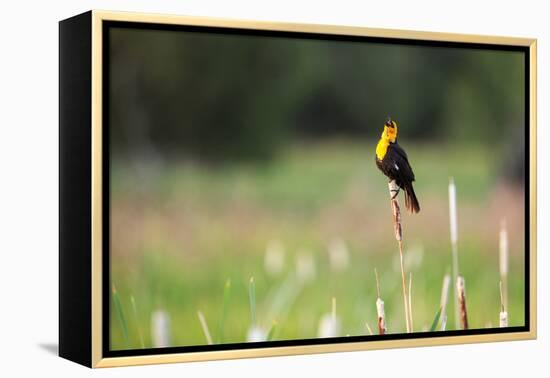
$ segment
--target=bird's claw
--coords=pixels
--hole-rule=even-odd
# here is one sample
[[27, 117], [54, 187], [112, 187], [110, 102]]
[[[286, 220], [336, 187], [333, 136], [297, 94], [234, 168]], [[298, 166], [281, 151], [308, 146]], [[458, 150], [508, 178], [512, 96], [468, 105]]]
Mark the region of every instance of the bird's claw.
[[400, 189], [391, 189], [390, 192], [392, 193], [396, 193], [392, 195], [391, 200], [394, 200], [397, 196], [399, 193]]

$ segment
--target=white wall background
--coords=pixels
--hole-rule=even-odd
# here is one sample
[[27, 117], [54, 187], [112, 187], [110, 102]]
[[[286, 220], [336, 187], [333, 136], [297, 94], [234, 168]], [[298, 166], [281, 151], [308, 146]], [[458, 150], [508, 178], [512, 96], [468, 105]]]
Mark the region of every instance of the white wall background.
[[[543, 1], [423, 1], [322, 1], [274, 0], [264, 1], [226, 0], [88, 1], [75, 0], [66, 2], [28, 1], [6, 1], [1, 4], [0, 39], [0, 289], [0, 376], [7, 377], [49, 375], [74, 377], [94, 375], [103, 377], [122, 376], [140, 377], [159, 376], [177, 377], [200, 376], [208, 377], [277, 376], [351, 376], [454, 377], [487, 376], [497, 377], [544, 376], [550, 372], [550, 335], [547, 306], [549, 287], [548, 239], [543, 236], [550, 228], [548, 192], [550, 188], [547, 166], [550, 156], [546, 145], [550, 140], [547, 125], [550, 114], [550, 47], [549, 13]], [[53, 355], [57, 342], [58, 154], [58, 21], [91, 8], [311, 23], [322, 23], [419, 30], [532, 37], [538, 38], [539, 174], [538, 303], [539, 337], [537, 341], [515, 342], [272, 358], [110, 369], [93, 372]]]

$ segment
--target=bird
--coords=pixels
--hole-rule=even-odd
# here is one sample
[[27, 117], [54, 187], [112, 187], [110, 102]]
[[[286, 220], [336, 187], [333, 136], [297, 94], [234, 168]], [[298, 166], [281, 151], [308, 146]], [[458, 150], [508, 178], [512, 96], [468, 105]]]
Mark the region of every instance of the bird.
[[407, 154], [397, 141], [398, 127], [395, 121], [389, 117], [386, 121], [379, 141], [376, 147], [375, 161], [377, 166], [390, 181], [394, 180], [398, 187], [398, 190], [393, 190], [392, 201], [399, 193], [399, 189], [403, 189], [405, 197], [405, 207], [411, 213], [418, 213], [421, 209], [412, 184], [415, 180], [415, 176], [408, 160]]

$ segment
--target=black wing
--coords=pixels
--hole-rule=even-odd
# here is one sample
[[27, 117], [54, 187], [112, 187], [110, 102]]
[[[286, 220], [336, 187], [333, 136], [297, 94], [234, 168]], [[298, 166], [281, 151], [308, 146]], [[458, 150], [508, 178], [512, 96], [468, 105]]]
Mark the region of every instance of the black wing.
[[386, 155], [383, 160], [387, 170], [390, 170], [392, 178], [396, 180], [397, 184], [401, 187], [404, 188], [406, 184], [414, 181], [415, 177], [412, 169], [409, 163], [407, 155], [405, 151], [396, 143], [391, 143], [388, 148]]
[[413, 187], [412, 183], [415, 179], [413, 171], [409, 163], [405, 151], [396, 143], [394, 143], [389, 145], [385, 158], [382, 160], [387, 160], [385, 163], [391, 170], [397, 185], [405, 190], [405, 207], [412, 213], [418, 213], [420, 210], [420, 206]]

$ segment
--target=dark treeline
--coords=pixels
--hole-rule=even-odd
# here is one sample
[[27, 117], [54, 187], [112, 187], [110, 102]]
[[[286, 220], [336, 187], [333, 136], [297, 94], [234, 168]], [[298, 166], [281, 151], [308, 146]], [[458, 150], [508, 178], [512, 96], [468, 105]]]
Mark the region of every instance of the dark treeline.
[[524, 123], [524, 56], [517, 52], [317, 40], [150, 30], [112, 29], [110, 43], [110, 108], [111, 142], [116, 153], [133, 155], [161, 151], [164, 156], [187, 157], [212, 161], [223, 161], [229, 157], [237, 159], [269, 159], [284, 144], [295, 139], [323, 138], [330, 136], [376, 139], [386, 118], [389, 114], [399, 122], [401, 135], [418, 140], [455, 141], [490, 140], [499, 146], [522, 137], [516, 132]]

